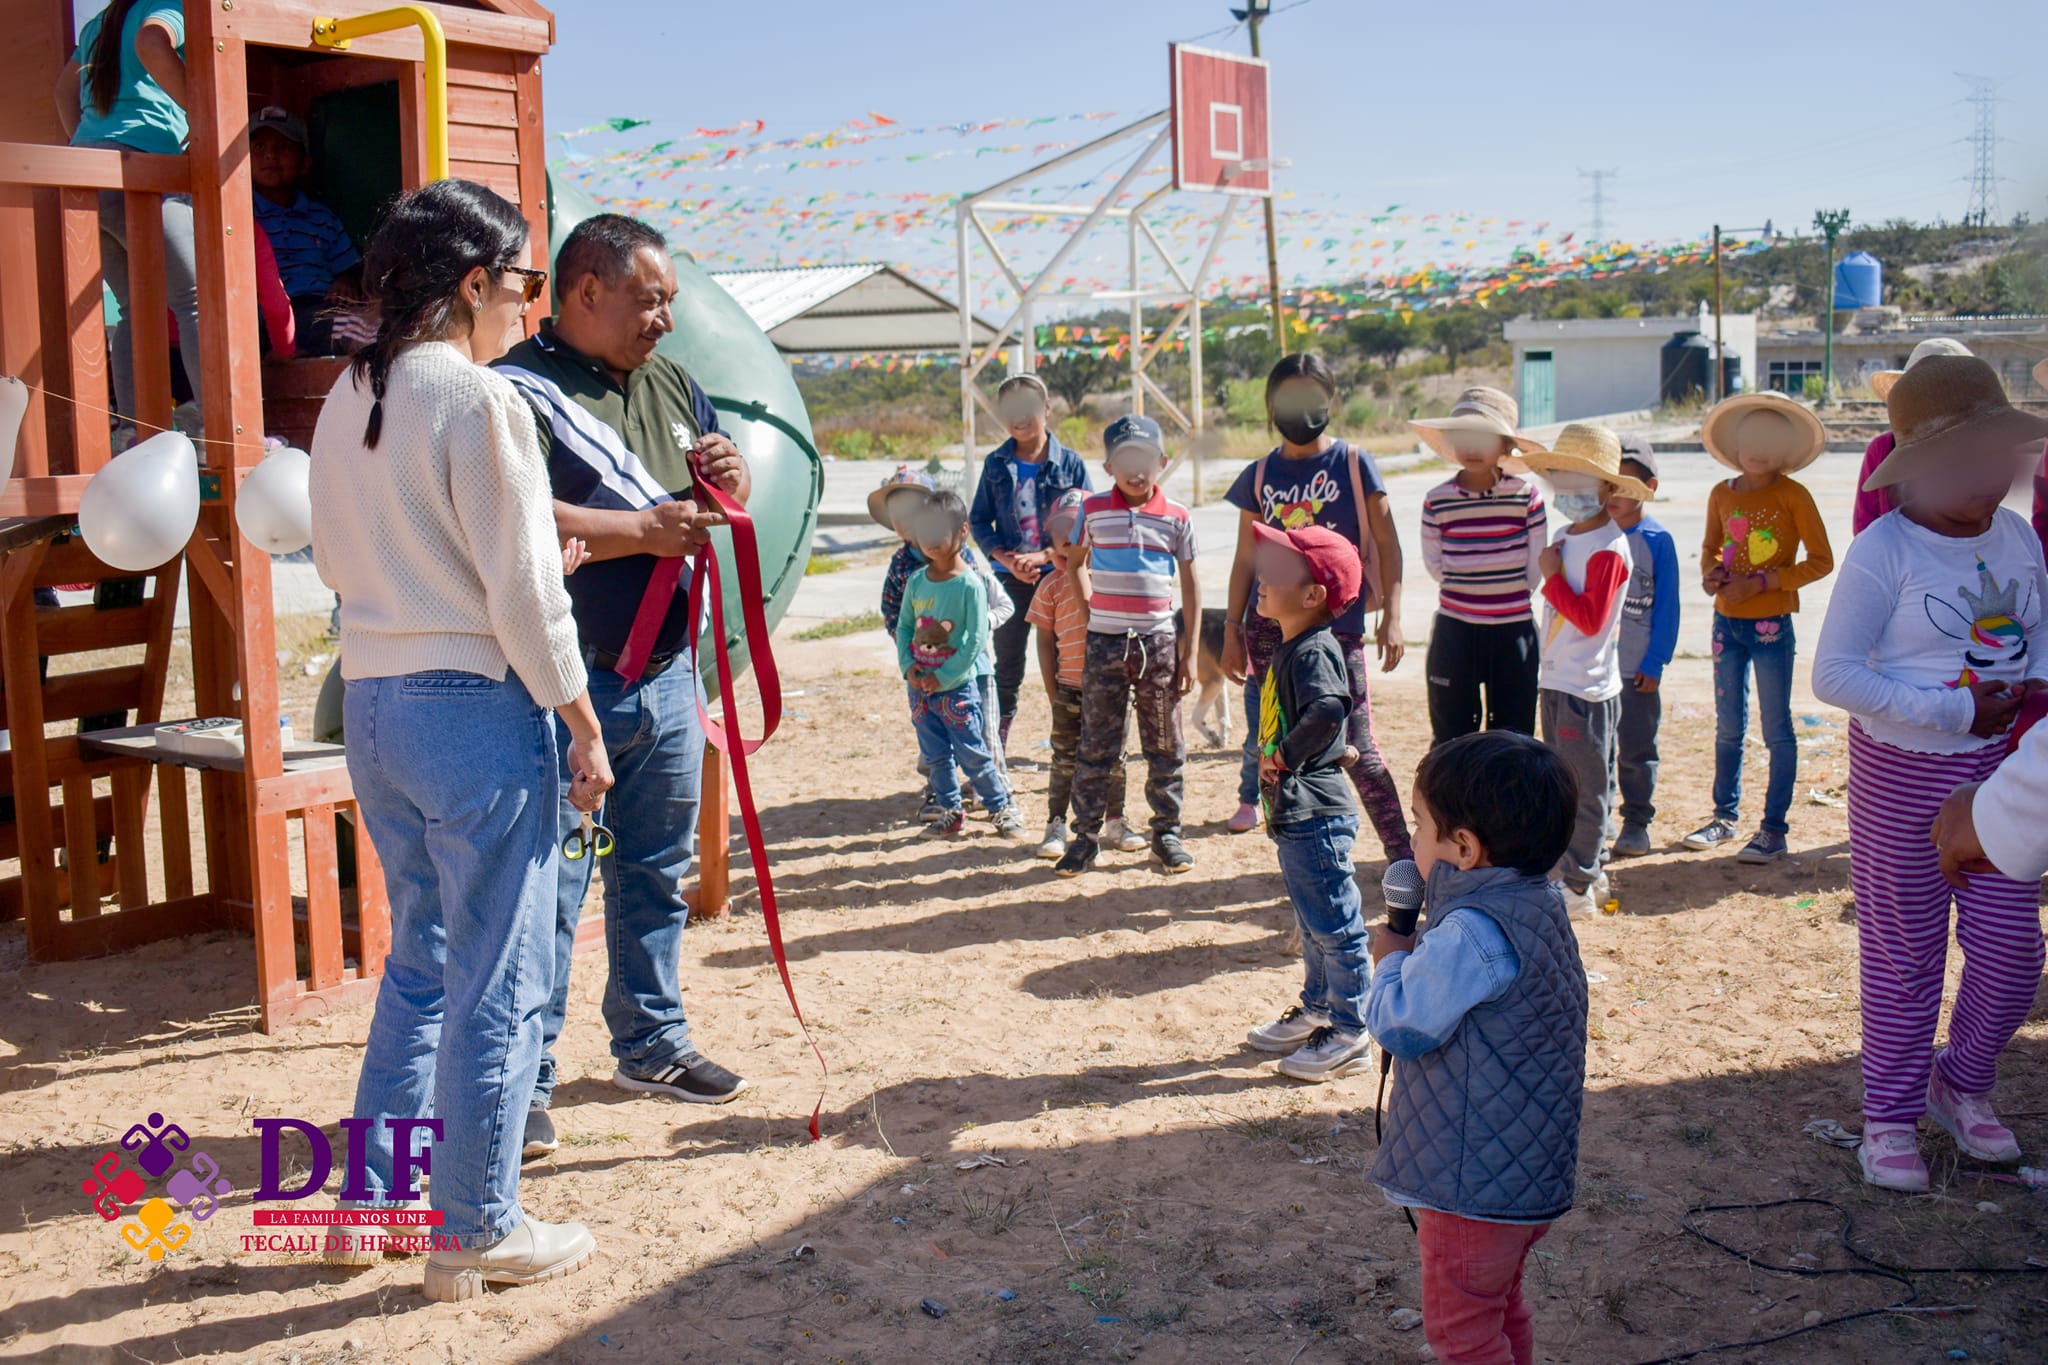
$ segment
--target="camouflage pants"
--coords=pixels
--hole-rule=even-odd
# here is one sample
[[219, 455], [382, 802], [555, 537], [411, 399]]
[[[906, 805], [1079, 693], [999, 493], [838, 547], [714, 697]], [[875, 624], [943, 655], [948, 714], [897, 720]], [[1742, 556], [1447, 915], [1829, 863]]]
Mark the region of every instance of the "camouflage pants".
[[[1083, 694], [1080, 688], [1058, 683], [1050, 700], [1052, 721], [1050, 742], [1052, 752], [1048, 790], [1048, 820], [1062, 821], [1067, 818], [1071, 804], [1082, 721]], [[1121, 751], [1109, 775], [1106, 816], [1111, 819], [1123, 817], [1127, 784]]]
[[1152, 833], [1180, 833], [1184, 744], [1177, 686], [1177, 644], [1175, 632], [1168, 630], [1146, 635], [1087, 634], [1084, 664], [1080, 734], [1072, 792], [1076, 834], [1096, 838], [1105, 817], [1112, 769], [1120, 763], [1127, 714], [1135, 709], [1141, 750], [1147, 763], [1146, 798], [1152, 812]]

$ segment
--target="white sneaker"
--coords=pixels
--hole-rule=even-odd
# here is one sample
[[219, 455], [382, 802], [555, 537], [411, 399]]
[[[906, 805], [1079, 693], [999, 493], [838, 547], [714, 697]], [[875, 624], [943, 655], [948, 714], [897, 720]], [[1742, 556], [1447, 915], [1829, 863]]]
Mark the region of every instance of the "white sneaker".
[[504, 1238], [484, 1249], [431, 1252], [426, 1263], [424, 1288], [427, 1299], [445, 1303], [481, 1297], [487, 1284], [522, 1285], [558, 1278], [584, 1268], [595, 1254], [595, 1241], [582, 1223], [549, 1224], [528, 1216]]
[[1037, 850], [1037, 857], [1048, 860], [1057, 860], [1063, 856], [1066, 850], [1068, 838], [1068, 829], [1065, 820], [1051, 820], [1046, 827], [1043, 841]]
[[1105, 822], [1099, 840], [1102, 845], [1126, 853], [1144, 851], [1149, 845], [1147, 837], [1130, 829], [1124, 817], [1113, 817]]
[[1261, 1051], [1277, 1053], [1291, 1053], [1304, 1043], [1319, 1029], [1327, 1027], [1330, 1022], [1326, 1014], [1308, 1011], [1298, 1004], [1290, 1006], [1276, 1019], [1249, 1031], [1247, 1038], [1250, 1045]]
[[1602, 912], [1610, 897], [1610, 884], [1607, 875], [1603, 872], [1584, 891], [1575, 891], [1566, 883], [1558, 883], [1564, 898], [1567, 911], [1571, 916], [1593, 917]]
[[1365, 1032], [1346, 1032], [1331, 1024], [1315, 1029], [1303, 1045], [1278, 1063], [1278, 1071], [1296, 1079], [1317, 1082], [1331, 1081], [1369, 1070], [1372, 1065], [1372, 1041]]

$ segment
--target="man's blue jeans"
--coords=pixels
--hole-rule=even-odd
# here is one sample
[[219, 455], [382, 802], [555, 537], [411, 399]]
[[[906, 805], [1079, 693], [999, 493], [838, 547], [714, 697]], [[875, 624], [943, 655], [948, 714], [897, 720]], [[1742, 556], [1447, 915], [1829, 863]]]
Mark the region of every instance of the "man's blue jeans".
[[1369, 981], [1367, 934], [1351, 855], [1359, 827], [1357, 815], [1322, 816], [1274, 824], [1268, 828], [1277, 850], [1282, 876], [1301, 929], [1304, 982], [1301, 1003], [1304, 1010], [1327, 1014], [1338, 1028], [1354, 1032], [1363, 1030], [1362, 1014]]
[[935, 804], [946, 810], [961, 810], [960, 775], [963, 770], [991, 816], [1009, 807], [1011, 799], [1007, 782], [989, 741], [990, 725], [983, 709], [984, 690], [978, 679], [972, 679], [953, 690], [927, 694], [914, 687], [907, 688], [911, 717]]
[[1750, 670], [1754, 668], [1760, 724], [1769, 762], [1761, 830], [1783, 834], [1788, 831], [1787, 817], [1796, 782], [1797, 747], [1789, 711], [1795, 653], [1793, 622], [1790, 614], [1751, 620], [1727, 617], [1716, 612], [1712, 629], [1716, 706], [1715, 772], [1713, 794], [1715, 818], [1734, 822], [1739, 814]]
[[[533, 1099], [545, 1108], [557, 1082], [553, 1046], [564, 1024], [576, 931], [595, 862], [603, 880], [608, 978], [602, 1006], [614, 1058], [633, 1072], [651, 1075], [692, 1050], [678, 973], [679, 952], [688, 911], [681, 889], [695, 862], [705, 737], [697, 714], [698, 683], [693, 654], [679, 659], [654, 679], [628, 685], [615, 671], [591, 669], [589, 688], [615, 781], [597, 818], [616, 837], [613, 855], [561, 861], [555, 924], [553, 990], [543, 1025], [543, 1053]], [[558, 840], [581, 828], [581, 815], [567, 803], [568, 735], [562, 731]]]
[[432, 1149], [432, 1203], [445, 1217], [441, 1233], [488, 1244], [521, 1222], [518, 1189], [525, 1116], [537, 1068], [553, 951], [550, 930], [559, 854], [555, 813], [559, 795], [553, 719], [511, 673], [501, 682], [464, 672], [436, 671], [346, 682], [347, 765], [362, 817], [383, 865], [392, 919], [391, 943], [358, 1082], [354, 1116], [375, 1119], [366, 1145], [371, 1184], [382, 1197], [393, 1191], [393, 1140], [384, 1118], [439, 1118], [444, 1130]]

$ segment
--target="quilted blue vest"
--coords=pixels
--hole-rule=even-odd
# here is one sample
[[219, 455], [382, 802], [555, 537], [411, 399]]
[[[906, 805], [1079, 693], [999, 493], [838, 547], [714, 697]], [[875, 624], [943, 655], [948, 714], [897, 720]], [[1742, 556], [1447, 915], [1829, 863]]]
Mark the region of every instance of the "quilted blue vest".
[[1521, 964], [1518, 978], [1498, 1000], [1471, 1009], [1446, 1045], [1415, 1061], [1397, 1063], [1384, 1138], [1369, 1178], [1400, 1199], [1465, 1217], [1508, 1222], [1547, 1222], [1570, 1210], [1574, 1196], [1587, 1034], [1587, 983], [1562, 894], [1544, 879], [1507, 868], [1460, 869], [1440, 863], [1429, 876], [1426, 895], [1431, 914], [1424, 936], [1453, 908], [1482, 912], [1502, 929]]

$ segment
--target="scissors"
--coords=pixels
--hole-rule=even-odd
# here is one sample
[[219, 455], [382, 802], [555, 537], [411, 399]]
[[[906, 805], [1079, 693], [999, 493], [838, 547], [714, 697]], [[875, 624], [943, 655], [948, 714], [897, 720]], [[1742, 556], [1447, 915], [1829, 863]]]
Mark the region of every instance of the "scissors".
[[563, 841], [562, 851], [567, 860], [578, 861], [589, 855], [604, 857], [612, 854], [615, 842], [612, 832], [604, 825], [596, 823], [592, 812], [582, 812], [581, 828], [570, 833]]

